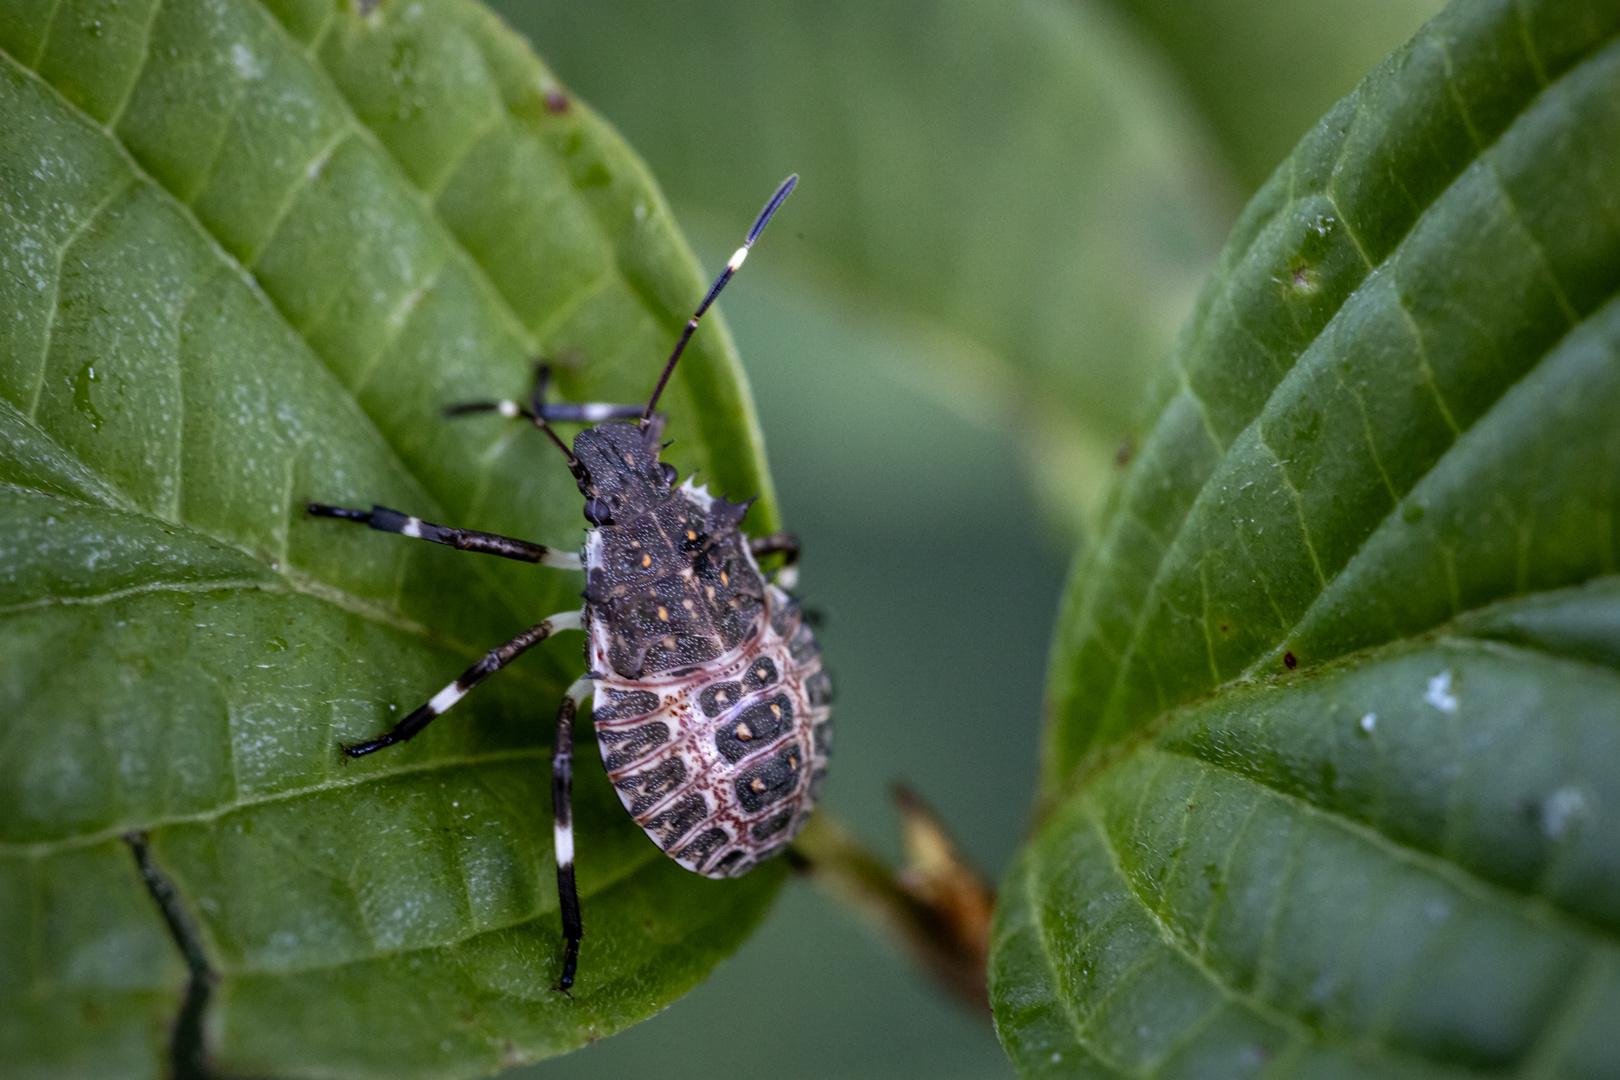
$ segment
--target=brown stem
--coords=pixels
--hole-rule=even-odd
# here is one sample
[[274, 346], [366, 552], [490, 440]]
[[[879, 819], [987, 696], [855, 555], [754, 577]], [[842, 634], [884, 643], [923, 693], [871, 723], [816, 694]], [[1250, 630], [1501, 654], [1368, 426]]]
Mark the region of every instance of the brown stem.
[[900, 941], [916, 962], [957, 999], [988, 1020], [990, 1016], [986, 979], [990, 924], [995, 895], [980, 873], [965, 859], [933, 811], [910, 787], [896, 785], [893, 792], [900, 818], [907, 865], [896, 873], [826, 812], [817, 813], [796, 839], [790, 853], [798, 868], [812, 877], [833, 899], [855, 910], [881, 933]]

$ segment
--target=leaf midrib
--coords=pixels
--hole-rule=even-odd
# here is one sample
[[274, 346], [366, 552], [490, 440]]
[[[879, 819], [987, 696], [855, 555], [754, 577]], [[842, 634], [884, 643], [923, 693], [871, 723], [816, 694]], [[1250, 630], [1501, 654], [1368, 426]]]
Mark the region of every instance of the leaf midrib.
[[1238, 770], [1222, 762], [1163, 745], [1152, 745], [1139, 749], [1138, 756], [1160, 755], [1190, 762], [1258, 788], [1288, 803], [1301, 816], [1314, 816], [1329, 821], [1349, 835], [1364, 840], [1397, 861], [1456, 888], [1467, 897], [1488, 904], [1502, 904], [1513, 908], [1540, 927], [1567, 929], [1620, 950], [1620, 931], [1595, 923], [1539, 893], [1526, 892], [1487, 878], [1442, 854], [1412, 845], [1382, 831], [1375, 824], [1357, 819], [1325, 807], [1281, 787], [1262, 776]]
[[328, 779], [312, 784], [234, 800], [196, 813], [160, 815], [134, 823], [111, 825], [93, 831], [65, 836], [52, 840], [21, 843], [0, 841], [0, 857], [38, 858], [94, 845], [123, 836], [132, 829], [152, 830], [169, 825], [208, 824], [238, 811], [297, 800], [336, 790], [357, 788], [410, 775], [427, 774], [464, 767], [529, 759], [549, 761], [550, 747], [534, 746], [467, 755], [447, 756], [376, 771], [348, 778]]
[[[285, 977], [334, 971], [356, 964], [368, 964], [425, 953], [448, 951], [487, 935], [500, 934], [537, 922], [558, 910], [554, 905], [541, 907], [505, 921], [493, 921], [457, 935], [448, 935], [431, 943], [372, 949], [363, 957], [344, 958], [336, 961], [286, 965], [234, 967], [225, 974], [234, 979], [253, 977]], [[583, 881], [579, 889], [579, 899], [600, 898], [627, 884], [629, 880], [664, 856], [656, 851], [639, 853], [614, 866], [613, 872], [598, 880], [589, 889]], [[539, 899], [556, 895], [542, 888], [536, 894]]]
[[[1052, 798], [1037, 809], [1037, 824], [1043, 825], [1059, 806], [1075, 799], [1084, 799], [1093, 779], [1128, 758], [1141, 754], [1165, 754], [1204, 764], [1305, 806], [1346, 825], [1369, 831], [1394, 848], [1409, 852], [1414, 859], [1429, 859], [1450, 867], [1478, 885], [1480, 896], [1500, 894], [1547, 907], [1550, 919], [1568, 920], [1620, 948], [1620, 931], [1601, 926], [1539, 894], [1516, 889], [1484, 877], [1441, 854], [1405, 843], [1378, 830], [1375, 826], [1338, 813], [1215, 760], [1157, 745], [1159, 739], [1191, 712], [1201, 709], [1233, 690], [1273, 683], [1283, 687], [1355, 665], [1360, 658], [1376, 656], [1396, 646], [1445, 645], [1515, 656], [1522, 655], [1550, 658], [1615, 678], [1616, 668], [1593, 658], [1559, 652], [1546, 645], [1511, 641], [1468, 633], [1466, 626], [1480, 615], [1504, 603], [1506, 598], [1497, 598], [1478, 607], [1460, 611], [1449, 621], [1418, 634], [1364, 647], [1292, 673], [1286, 684], [1282, 675], [1269, 678], [1245, 676], [1232, 679], [1156, 715], [1123, 738], [1093, 748], [1081, 757]], [[1516, 599], [1564, 591], [1562, 587], [1522, 595]]]
[[[163, 816], [142, 824], [142, 830], [155, 830], [165, 826], [209, 825], [232, 813], [337, 790], [356, 788], [410, 774], [430, 775], [445, 770], [529, 759], [549, 761], [549, 749], [528, 748], [438, 759], [342, 781], [330, 781], [243, 800], [197, 814]], [[327, 963], [239, 968], [230, 972], [231, 976], [258, 975], [290, 975], [333, 970], [355, 963], [369, 963], [397, 956], [448, 949], [486, 934], [503, 932], [541, 919], [557, 908], [543, 904], [544, 896], [553, 895], [542, 889], [535, 894], [542, 906], [515, 918], [483, 924], [462, 934], [446, 936], [429, 944], [371, 949], [366, 956]], [[62, 840], [27, 844], [0, 843], [0, 859], [35, 860], [124, 838], [131, 828], [125, 824]], [[656, 848], [638, 846], [631, 856], [613, 863], [608, 874], [591, 876], [580, 881], [580, 898], [598, 897], [618, 887], [664, 857]]]

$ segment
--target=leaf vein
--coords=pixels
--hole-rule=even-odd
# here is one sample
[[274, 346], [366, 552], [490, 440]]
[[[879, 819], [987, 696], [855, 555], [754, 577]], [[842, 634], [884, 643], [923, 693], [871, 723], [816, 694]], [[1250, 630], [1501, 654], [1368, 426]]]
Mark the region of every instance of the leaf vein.
[[1304, 511], [1302, 494], [1289, 475], [1287, 467], [1291, 462], [1280, 457], [1267, 439], [1264, 425], [1256, 423], [1257, 442], [1272, 458], [1279, 475], [1293, 503], [1299, 523], [1303, 544], [1310, 558], [1317, 580], [1319, 591], [1327, 586], [1328, 578], [1324, 572], [1311, 537], [1309, 525]]
[[[1340, 206], [1330, 185], [1322, 194], [1333, 209], [1344, 229], [1346, 235], [1370, 275], [1380, 265], [1373, 261], [1351, 223]], [[1402, 238], [1402, 242], [1416, 227], [1421, 218], [1421, 214], [1414, 215], [1413, 221]], [[1362, 283], [1358, 283], [1354, 291], [1359, 291]], [[1342, 300], [1338, 310], [1342, 310], [1344, 304]], [[1399, 250], [1399, 242], [1394, 250]]]
[[1103, 1067], [1117, 1074], [1129, 1075], [1128, 1071], [1102, 1057], [1086, 1038], [1087, 1026], [1077, 1014], [1074, 1004], [1062, 988], [1062, 969], [1054, 953], [1047, 933], [1035, 877], [1037, 869], [1036, 860], [1032, 860], [1024, 875], [1024, 891], [1031, 929], [1051, 977], [1051, 992], [1068, 1019], [1076, 1047]]
[[304, 166], [284, 197], [270, 216], [269, 225], [256, 250], [246, 255], [242, 266], [251, 273], [257, 266], [259, 260], [272, 245], [295, 205], [309, 187], [318, 179], [326, 164], [347, 139], [354, 135], [353, 129], [341, 125]]
[[1213, 969], [1193, 953], [1141, 892], [1135, 879], [1124, 867], [1117, 847], [1095, 805], [1088, 799], [1082, 803], [1086, 819], [1097, 832], [1113, 869], [1131, 900], [1142, 912], [1153, 929], [1160, 943], [1204, 977], [1209, 984], [1226, 999], [1247, 1009], [1255, 1016], [1265, 1019], [1286, 1030], [1301, 1031], [1304, 1026], [1298, 1019], [1281, 1012], [1262, 1000], [1257, 993], [1246, 993], [1229, 984]]
[[1620, 932], [1594, 922], [1544, 896], [1525, 892], [1483, 877], [1467, 867], [1448, 860], [1438, 854], [1405, 843], [1386, 834], [1374, 825], [1326, 808], [1229, 765], [1170, 746], [1154, 745], [1140, 752], [1176, 757], [1219, 772], [1267, 793], [1308, 816], [1317, 818], [1356, 838], [1361, 839], [1395, 861], [1448, 884], [1472, 900], [1488, 904], [1504, 904], [1536, 923], [1568, 929], [1611, 946], [1620, 946]]
[[361, 392], [382, 364], [386, 356], [398, 339], [414, 314], [436, 285], [446, 264], [442, 262], [427, 273], [419, 283], [408, 290], [385, 320], [387, 330], [378, 346], [364, 362], [354, 376], [350, 391], [358, 399]]
[[53, 0], [51, 11], [45, 22], [45, 28], [35, 55], [27, 67], [36, 70], [42, 61], [55, 30], [56, 20], [60, 13], [63, 5], [63, 0]]
[[1529, 227], [1524, 218], [1522, 210], [1506, 183], [1494, 157], [1487, 155], [1481, 159], [1493, 180], [1493, 184], [1517, 230], [1523, 237], [1553, 293], [1560, 310], [1571, 328], [1580, 323], [1581, 317], [1571, 301], [1563, 284], [1559, 279], [1544, 244]]
[[[386, 769], [273, 792], [251, 795], [195, 813], [163, 815], [142, 823], [140, 827], [150, 831], [169, 826], [211, 824], [233, 813], [320, 795], [334, 791], [355, 789], [408, 776], [532, 759], [549, 760], [550, 748], [548, 744], [472, 754], [440, 757], [429, 761], [402, 764]], [[121, 836], [132, 827], [123, 822], [100, 829], [38, 842], [0, 842], [0, 858], [38, 858], [95, 845]]]
[[1580, 1031], [1580, 1021], [1584, 1019], [1594, 1000], [1605, 987], [1607, 976], [1613, 975], [1615, 956], [1611, 950], [1591, 950], [1583, 957], [1578, 974], [1568, 981], [1562, 998], [1557, 1006], [1547, 1011], [1548, 1019], [1536, 1036], [1525, 1055], [1520, 1074], [1528, 1080], [1541, 1080], [1559, 1075], [1558, 1067], [1570, 1042]]
[[153, 0], [151, 11], [142, 30], [139, 62], [117, 104], [109, 115], [103, 127], [109, 133], [115, 130], [124, 112], [133, 98], [148, 64], [152, 60], [151, 39], [152, 29], [163, 7], [164, 0]]
[[61, 281], [69, 251], [112, 204], [118, 197], [134, 186], [134, 180], [125, 180], [117, 185], [93, 207], [88, 215], [74, 227], [57, 250], [50, 307], [45, 324], [40, 358], [39, 371], [25, 416], [30, 421], [34, 420], [43, 391], [46, 372], [49, 367], [49, 357], [59, 312]]
[[1439, 49], [1445, 72], [1445, 82], [1447, 93], [1458, 113], [1477, 153], [1483, 153], [1484, 143], [1460, 87], [1457, 85], [1454, 61], [1448, 44], [1442, 35], [1435, 35], [1434, 39]]
[[452, 180], [461, 166], [485, 137], [497, 129], [507, 115], [501, 107], [496, 105], [486, 120], [480, 122], [479, 126], [472, 132], [467, 140], [441, 168], [440, 176], [434, 184], [420, 189], [429, 199], [435, 202]]

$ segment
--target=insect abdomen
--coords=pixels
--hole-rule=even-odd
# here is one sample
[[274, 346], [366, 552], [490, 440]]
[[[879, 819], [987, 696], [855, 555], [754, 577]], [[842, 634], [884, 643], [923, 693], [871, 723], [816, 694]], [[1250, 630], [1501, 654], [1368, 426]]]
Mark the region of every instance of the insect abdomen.
[[597, 679], [594, 721], [605, 767], [627, 809], [651, 838], [681, 865], [710, 877], [736, 876], [778, 853], [805, 823], [819, 795], [831, 741], [830, 686], [812, 635], [800, 619], [796, 603], [775, 587], [767, 587], [767, 604], [755, 632], [733, 649], [707, 663], [640, 680], [612, 677]]

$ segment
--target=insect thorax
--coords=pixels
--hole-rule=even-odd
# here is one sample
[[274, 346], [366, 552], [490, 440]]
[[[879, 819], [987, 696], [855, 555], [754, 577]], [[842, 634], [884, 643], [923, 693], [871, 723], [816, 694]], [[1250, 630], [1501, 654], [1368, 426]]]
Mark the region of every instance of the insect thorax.
[[747, 507], [712, 497], [688, 483], [648, 508], [613, 525], [590, 531], [585, 549], [586, 599], [592, 623], [606, 629], [608, 666], [617, 674], [632, 679], [708, 662], [735, 648], [759, 622], [764, 608], [764, 581], [747, 550], [747, 539], [737, 528]]
[[585, 548], [588, 657], [596, 684], [594, 719], [604, 764], [630, 814], [666, 852], [687, 868], [715, 877], [736, 876], [779, 851], [804, 823], [818, 798], [831, 738], [830, 687], [813, 634], [802, 621], [796, 601], [764, 581], [737, 526], [745, 509], [686, 484], [634, 517], [591, 532]]

